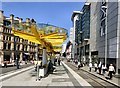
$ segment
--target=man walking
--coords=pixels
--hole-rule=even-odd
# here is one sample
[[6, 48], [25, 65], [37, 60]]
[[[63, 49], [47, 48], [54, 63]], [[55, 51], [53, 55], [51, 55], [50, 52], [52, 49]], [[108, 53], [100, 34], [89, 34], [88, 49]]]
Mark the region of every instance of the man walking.
[[7, 60], [5, 58], [4, 63], [4, 67], [8, 68], [7, 67]]
[[103, 63], [102, 66], [102, 72], [104, 76], [106, 69], [105, 63]]
[[80, 62], [78, 62], [78, 67], [77, 65], [78, 69], [79, 71], [80, 66]]
[[60, 57], [58, 60], [58, 64], [60, 67]]
[[115, 71], [113, 64], [110, 64], [109, 69], [109, 75], [111, 80], [112, 78], [113, 71], [114, 73]]
[[98, 67], [99, 71], [100, 76], [101, 74], [101, 69], [102, 65], [100, 60]]
[[92, 63], [90, 61], [89, 66], [89, 71], [91, 72], [92, 67]]
[[95, 71], [96, 73], [98, 66], [97, 68], [97, 64], [96, 61], [94, 65]]

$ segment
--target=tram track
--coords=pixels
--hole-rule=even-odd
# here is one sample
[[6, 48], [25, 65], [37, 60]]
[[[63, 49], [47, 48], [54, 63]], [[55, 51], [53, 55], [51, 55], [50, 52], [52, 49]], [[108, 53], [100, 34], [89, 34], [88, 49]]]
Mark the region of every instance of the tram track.
[[83, 69], [78, 70], [76, 66], [69, 62], [66, 62], [67, 65], [72, 69], [80, 76], [83, 78], [90, 84], [95, 88], [118, 88], [118, 86], [116, 86], [104, 80], [103, 80], [96, 76], [87, 72], [88, 71], [81, 70]]

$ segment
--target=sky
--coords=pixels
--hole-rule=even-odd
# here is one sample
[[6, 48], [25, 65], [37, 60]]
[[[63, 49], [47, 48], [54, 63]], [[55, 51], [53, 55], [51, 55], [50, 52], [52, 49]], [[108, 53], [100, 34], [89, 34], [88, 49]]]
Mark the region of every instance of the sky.
[[35, 19], [37, 23], [46, 23], [54, 25], [60, 27], [64, 28], [68, 30], [68, 35], [71, 27], [72, 27], [72, 23], [71, 18], [73, 11], [78, 10], [80, 11], [82, 8], [84, 4], [84, 2], [2, 2], [2, 10], [4, 11], [4, 15], [8, 17], [11, 15], [9, 14], [14, 14], [16, 18], [17, 17], [23, 18], [24, 22], [26, 18], [33, 18]]

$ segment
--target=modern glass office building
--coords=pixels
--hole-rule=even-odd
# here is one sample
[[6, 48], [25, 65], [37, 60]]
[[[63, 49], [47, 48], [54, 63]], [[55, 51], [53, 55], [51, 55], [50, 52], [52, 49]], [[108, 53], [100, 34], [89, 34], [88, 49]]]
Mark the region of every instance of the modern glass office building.
[[[108, 2], [105, 0], [97, 0], [94, 2], [89, 2], [92, 0], [87, 0], [87, 1], [81, 10], [82, 14], [80, 17], [78, 12], [76, 17], [75, 18], [76, 15], [72, 15], [72, 16], [74, 20], [77, 18], [77, 19], [77, 21], [74, 21], [73, 22], [74, 26], [73, 27], [75, 31], [75, 42], [77, 42], [79, 47], [79, 51], [78, 59], [80, 59], [80, 61], [90, 62], [91, 60], [94, 64], [94, 62], [98, 62], [100, 61], [108, 66], [109, 64], [113, 64], [114, 65], [116, 69], [116, 73], [120, 72], [120, 35], [120, 2], [117, 0], [113, 0], [115, 1], [108, 0]], [[74, 46], [74, 43], [73, 44]]]
[[85, 62], [89, 62], [89, 47], [90, 43], [89, 45], [90, 31], [90, 3], [85, 3], [82, 9], [83, 15], [82, 13], [81, 20], [81, 36], [82, 34], [81, 39], [82, 39], [81, 42], [79, 49], [81, 50], [80, 53], [81, 58], [80, 56], [81, 61], [87, 63]]
[[74, 55], [78, 57], [76, 58], [80, 61], [85, 61], [83, 62], [89, 61], [89, 45], [90, 31], [90, 3], [85, 3], [85, 4], [82, 9], [81, 11], [73, 12], [72, 17], [73, 25], [74, 33], [73, 31], [74, 35], [75, 39], [74, 37], [73, 47], [74, 51]]
[[71, 19], [73, 23], [73, 38], [72, 45], [73, 43], [72, 48], [72, 58], [75, 59], [73, 60], [78, 59], [78, 53], [79, 55], [78, 51], [79, 53], [78, 45], [80, 41], [79, 38], [80, 40], [80, 35], [79, 35], [81, 28], [81, 19], [80, 21], [82, 13], [83, 12], [78, 11], [74, 11], [72, 15]]

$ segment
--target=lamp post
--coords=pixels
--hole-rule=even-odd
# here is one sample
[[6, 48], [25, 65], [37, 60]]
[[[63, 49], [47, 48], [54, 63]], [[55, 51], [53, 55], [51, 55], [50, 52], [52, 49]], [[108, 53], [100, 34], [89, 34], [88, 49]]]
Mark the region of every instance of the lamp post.
[[[117, 40], [117, 49], [116, 62], [116, 75], [118, 75], [119, 63], [119, 61], [120, 57], [119, 59], [120, 55], [119, 56], [120, 49], [119, 51], [120, 47], [119, 45], [118, 45], [120, 41], [119, 42], [120, 38], [119, 39], [120, 33], [119, 35], [120, 31], [120, 15], [118, 15], [118, 21], [117, 26], [118, 24], [117, 29], [117, 37], [118, 35]], [[118, 8], [118, 13], [120, 13], [120, 8]], [[119, 1], [120, 1], [120, 0], [119, 0]]]
[[39, 80], [39, 69], [38, 60], [39, 62], [38, 55], [38, 44], [36, 44], [36, 54], [37, 66], [37, 77], [36, 81]]
[[106, 28], [105, 32], [106, 36], [105, 34], [105, 67], [107, 64], [107, 51], [108, 53], [107, 48], [107, 4], [106, 6], [102, 6], [102, 8], [106, 9], [106, 18], [105, 23], [106, 25], [105, 30]]
[[[107, 48], [107, 4], [108, 0], [102, 0], [101, 5], [101, 11], [103, 15], [101, 15], [101, 36], [105, 35], [105, 57], [104, 61], [105, 63], [105, 67], [107, 64], [107, 51], [108, 53]], [[103, 21], [105, 21], [104, 25], [102, 25], [103, 23]], [[104, 31], [105, 29], [105, 33]], [[105, 27], [105, 28], [104, 29], [104, 27]]]
[[16, 43], [16, 36], [14, 36], [14, 51], [16, 62], [16, 66], [18, 70], [19, 68], [19, 58], [18, 60], [17, 56]]
[[81, 50], [82, 38], [82, 33], [83, 33], [80, 29], [80, 36], [79, 47], [80, 45], [79, 50], [79, 57], [80, 55], [79, 59], [80, 57], [79, 61], [81, 62]]

